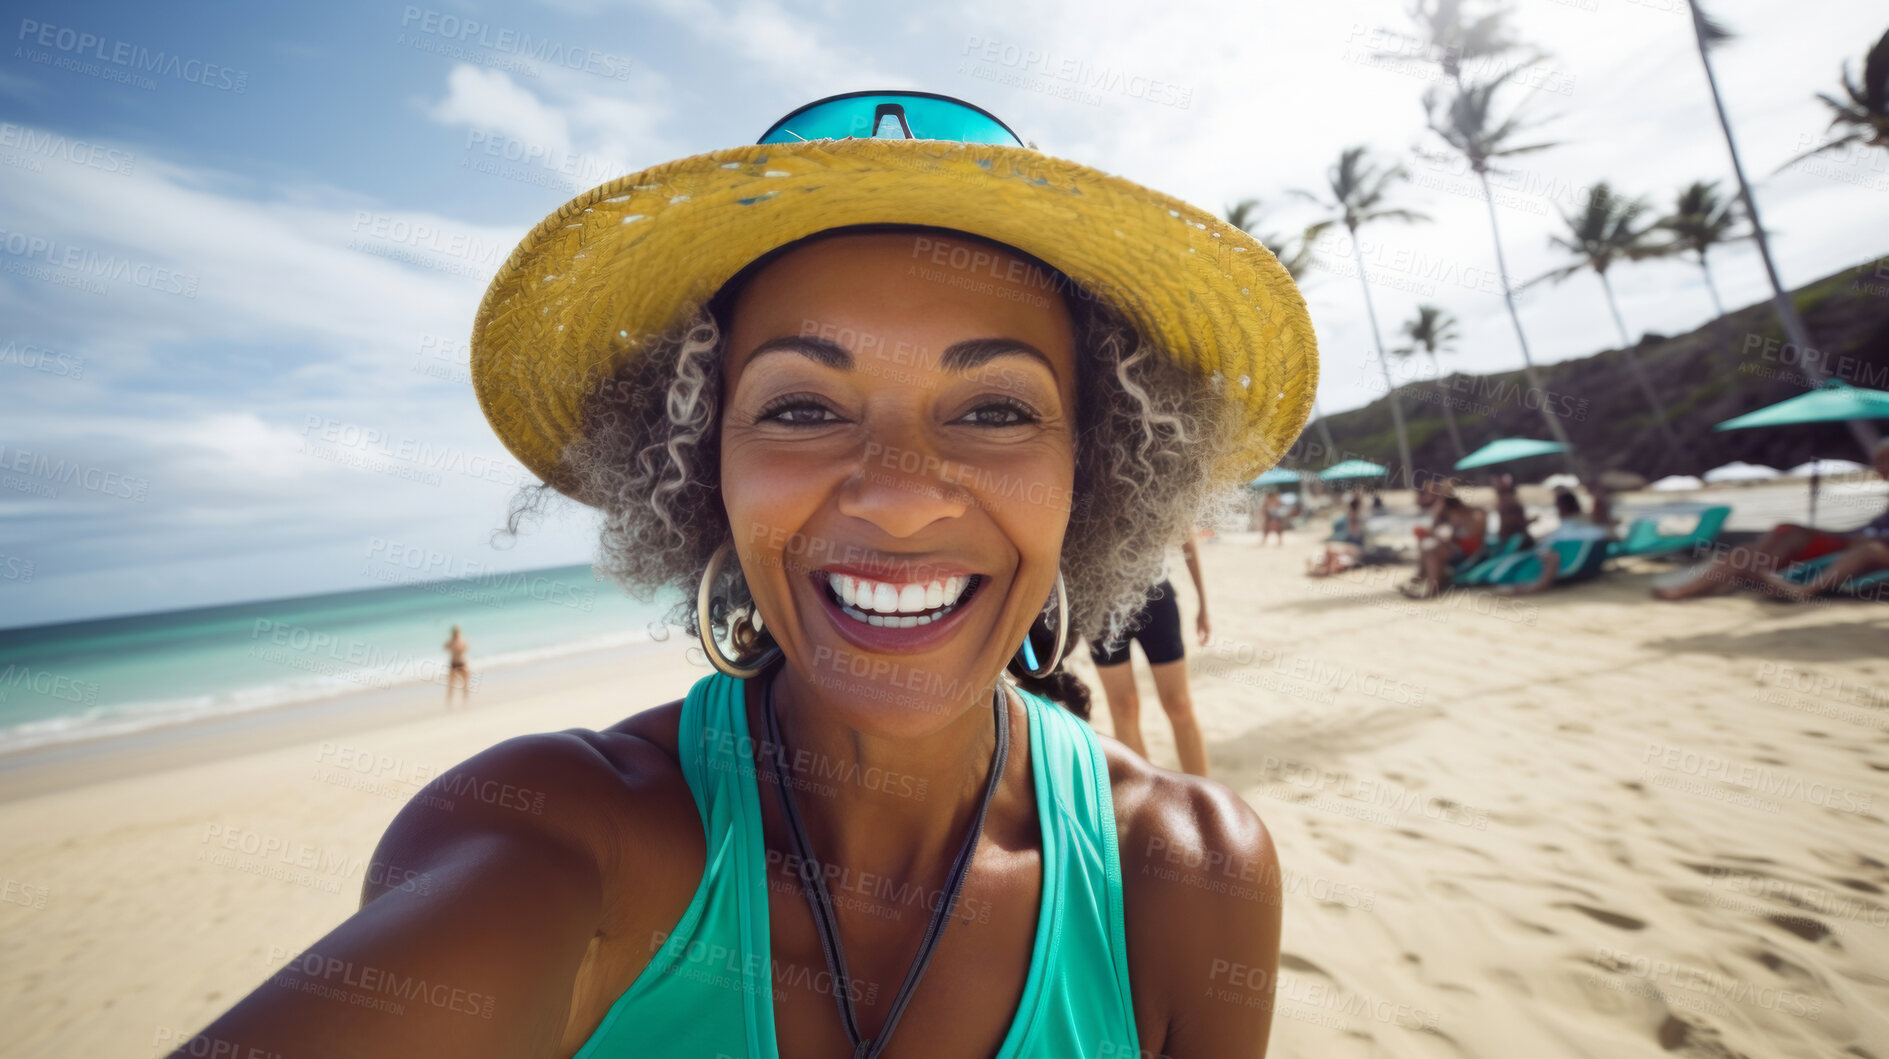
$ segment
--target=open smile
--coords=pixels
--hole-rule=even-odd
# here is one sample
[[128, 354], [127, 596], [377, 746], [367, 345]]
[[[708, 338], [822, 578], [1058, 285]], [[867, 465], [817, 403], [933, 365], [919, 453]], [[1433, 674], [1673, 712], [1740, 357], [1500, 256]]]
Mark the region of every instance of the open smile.
[[920, 582], [886, 581], [839, 570], [823, 569], [809, 575], [838, 633], [864, 649], [886, 651], [912, 651], [928, 648], [943, 640], [960, 623], [958, 619], [989, 579], [983, 574], [964, 573]]

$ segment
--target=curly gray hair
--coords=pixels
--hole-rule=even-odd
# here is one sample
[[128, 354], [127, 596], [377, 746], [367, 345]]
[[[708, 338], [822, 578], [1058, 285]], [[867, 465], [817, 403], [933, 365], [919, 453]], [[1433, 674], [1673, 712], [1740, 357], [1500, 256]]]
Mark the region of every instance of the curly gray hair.
[[[1079, 372], [1074, 494], [1061, 557], [1072, 632], [1098, 643], [1119, 643], [1160, 577], [1165, 547], [1201, 522], [1224, 516], [1235, 500], [1213, 471], [1236, 443], [1242, 417], [1221, 379], [1186, 370], [1136, 332], [1105, 300], [1085, 295], [1065, 297], [1076, 323]], [[582, 433], [561, 454], [574, 495], [604, 512], [597, 568], [637, 598], [649, 600], [665, 588], [680, 590], [685, 598], [667, 616], [670, 622], [696, 632], [696, 588], [714, 552], [731, 536], [719, 488], [719, 422], [723, 352], [721, 328], [704, 305], [666, 333], [643, 341], [612, 376], [594, 378], [584, 408]], [[522, 518], [540, 506], [551, 486], [523, 487], [513, 501], [507, 531], [515, 534]]]

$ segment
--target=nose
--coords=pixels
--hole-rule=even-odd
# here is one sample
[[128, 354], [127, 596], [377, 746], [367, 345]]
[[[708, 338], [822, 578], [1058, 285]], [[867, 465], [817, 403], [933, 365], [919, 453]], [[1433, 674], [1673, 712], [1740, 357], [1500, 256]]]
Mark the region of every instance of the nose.
[[841, 485], [837, 504], [842, 515], [867, 521], [896, 538], [910, 538], [937, 522], [963, 516], [973, 500], [961, 482], [962, 468], [940, 455], [917, 431], [900, 431], [895, 435], [874, 433], [864, 444], [859, 469]]

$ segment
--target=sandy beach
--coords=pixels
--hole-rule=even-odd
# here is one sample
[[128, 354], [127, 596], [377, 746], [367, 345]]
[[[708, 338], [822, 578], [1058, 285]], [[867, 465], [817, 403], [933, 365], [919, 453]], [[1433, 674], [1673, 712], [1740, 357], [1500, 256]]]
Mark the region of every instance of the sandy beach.
[[[1322, 523], [1268, 548], [1237, 534], [1204, 545], [1216, 640], [1189, 658], [1214, 776], [1242, 794], [1269, 824], [1285, 870], [1285, 925], [1273, 1056], [1886, 1056], [1889, 1045], [1889, 608], [1855, 601], [1792, 607], [1745, 595], [1674, 605], [1648, 599], [1653, 564], [1617, 570], [1598, 582], [1521, 600], [1468, 591], [1417, 604], [1393, 591], [1409, 567], [1375, 568], [1320, 582], [1301, 576]], [[679, 636], [652, 649], [589, 655], [509, 671], [482, 686], [471, 711], [440, 713], [433, 686], [244, 722], [4, 762], [0, 788], [0, 1053], [19, 1056], [153, 1056], [188, 1036], [355, 909], [369, 853], [401, 804], [438, 771], [512, 734], [605, 724], [683, 693], [700, 674]], [[1144, 729], [1155, 763], [1175, 767], [1174, 747], [1143, 671]]]

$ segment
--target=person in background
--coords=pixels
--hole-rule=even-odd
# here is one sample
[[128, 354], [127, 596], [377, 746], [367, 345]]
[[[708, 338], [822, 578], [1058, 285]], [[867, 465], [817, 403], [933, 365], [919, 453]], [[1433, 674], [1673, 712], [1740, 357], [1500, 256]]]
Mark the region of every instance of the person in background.
[[1552, 587], [1561, 571], [1561, 558], [1554, 546], [1561, 541], [1607, 540], [1607, 532], [1582, 513], [1579, 500], [1573, 492], [1564, 487], [1555, 489], [1554, 500], [1560, 524], [1537, 542], [1535, 550], [1541, 564], [1541, 573], [1535, 582], [1500, 587], [1497, 591], [1505, 595], [1531, 594]]
[[1334, 520], [1332, 536], [1328, 539], [1321, 555], [1308, 560], [1307, 576], [1329, 576], [1360, 565], [1365, 549], [1365, 524], [1361, 494], [1353, 493], [1347, 502], [1345, 514]]
[[1399, 591], [1410, 598], [1425, 599], [1434, 597], [1448, 587], [1454, 568], [1484, 553], [1488, 524], [1488, 514], [1484, 509], [1464, 503], [1448, 483], [1439, 480], [1428, 484], [1431, 498], [1424, 502], [1425, 509], [1433, 512], [1432, 526], [1416, 528], [1419, 545], [1418, 575], [1398, 586]]
[[[1792, 523], [1776, 525], [1750, 547], [1730, 550], [1708, 565], [1701, 574], [1680, 584], [1654, 588], [1651, 593], [1662, 600], [1680, 600], [1735, 591], [1743, 575], [1771, 590], [1771, 575], [1779, 574], [1793, 564], [1842, 552], [1861, 542], [1889, 539], [1889, 510], [1865, 525], [1847, 533], [1834, 533]], [[1872, 466], [1878, 475], [1889, 479], [1889, 438], [1885, 438], [1872, 449]], [[1850, 562], [1862, 562], [1861, 555]], [[1821, 576], [1813, 584], [1822, 582]]]
[[[1172, 726], [1178, 756], [1183, 772], [1202, 777], [1209, 775], [1206, 748], [1194, 710], [1187, 673], [1181, 617], [1174, 590], [1164, 568], [1163, 577], [1141, 611], [1130, 620], [1126, 638], [1112, 649], [1091, 642], [1091, 657], [1109, 707], [1115, 738], [1145, 759], [1147, 754], [1140, 727], [1140, 700], [1129, 651], [1129, 641], [1139, 642], [1154, 681], [1157, 697]], [[1199, 643], [1204, 646], [1210, 635], [1206, 588], [1192, 531], [1180, 546], [1199, 600], [1196, 628]]]
[[469, 698], [470, 682], [467, 655], [470, 645], [463, 635], [459, 625], [453, 624], [449, 639], [442, 647], [450, 653], [450, 659], [446, 690], [446, 704], [449, 711], [452, 707], [452, 696], [454, 684], [458, 683], [461, 688], [462, 704], [469, 708]]
[[1615, 535], [1615, 517], [1613, 513], [1611, 491], [1597, 474], [1590, 477], [1584, 482], [1591, 499], [1589, 520], [1601, 529], [1611, 538]]
[[[1837, 587], [1850, 579], [1889, 569], [1889, 533], [1878, 530], [1876, 536], [1860, 535], [1815, 576], [1799, 584], [1773, 572], [1760, 574], [1768, 591], [1786, 601], [1801, 602]], [[1876, 522], [1889, 521], [1889, 511]], [[1885, 598], [1879, 593], [1877, 598]]]
[[1284, 513], [1284, 504], [1277, 492], [1269, 491], [1265, 494], [1262, 504], [1263, 519], [1261, 543], [1262, 547], [1269, 535], [1277, 535], [1279, 545], [1283, 547]]
[[1527, 547], [1533, 542], [1529, 532], [1529, 518], [1517, 495], [1513, 474], [1503, 473], [1494, 477], [1495, 505], [1498, 521], [1497, 540], [1504, 543], [1518, 536], [1521, 540], [1520, 547]]

